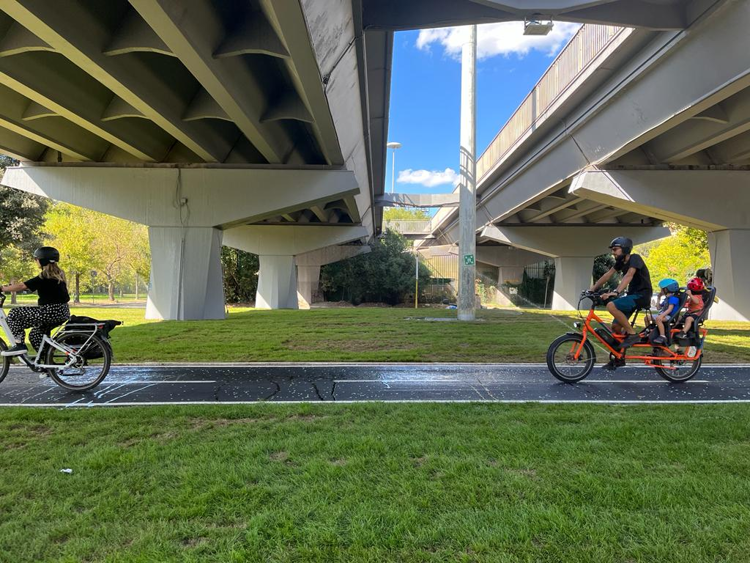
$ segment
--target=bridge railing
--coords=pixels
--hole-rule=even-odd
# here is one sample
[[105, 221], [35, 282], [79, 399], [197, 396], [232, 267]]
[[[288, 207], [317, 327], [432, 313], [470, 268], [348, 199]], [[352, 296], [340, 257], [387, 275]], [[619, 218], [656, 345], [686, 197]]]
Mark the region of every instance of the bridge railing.
[[384, 230], [393, 230], [401, 234], [406, 235], [429, 234], [429, 230], [430, 220], [385, 220], [383, 223]]
[[478, 183], [497, 163], [501, 161], [520, 139], [528, 133], [545, 113], [565, 92], [598, 56], [613, 43], [621, 41], [632, 31], [621, 27], [597, 25], [584, 25], [560, 53], [477, 161], [476, 172]]

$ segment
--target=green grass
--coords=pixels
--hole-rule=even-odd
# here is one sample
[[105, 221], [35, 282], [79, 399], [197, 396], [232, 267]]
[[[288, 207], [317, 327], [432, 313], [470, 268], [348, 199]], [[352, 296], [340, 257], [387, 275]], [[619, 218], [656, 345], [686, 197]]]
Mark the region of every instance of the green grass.
[[[455, 318], [455, 311], [436, 309], [367, 308], [317, 309], [306, 311], [274, 311], [231, 308], [227, 319], [222, 321], [155, 322], [145, 320], [143, 309], [84, 308], [73, 309], [75, 314], [124, 320], [126, 324], [113, 332], [112, 339], [117, 362], [223, 361], [322, 361], [433, 362], [543, 362], [548, 345], [554, 338], [571, 329], [571, 323], [576, 317], [570, 313], [511, 309], [483, 310], [478, 312], [479, 321], [470, 323], [428, 321], [424, 318]], [[720, 362], [750, 362], [750, 323], [710, 322], [705, 361]], [[599, 361], [607, 357], [598, 350]]]
[[[83, 293], [80, 295], [81, 305], [85, 306], [98, 303], [105, 304], [112, 303], [107, 293], [97, 293], [92, 295], [91, 293]], [[33, 292], [28, 294], [17, 294], [18, 305], [35, 305], [38, 300], [38, 295]], [[135, 293], [131, 294], [115, 295], [115, 303], [121, 303], [136, 302]], [[138, 302], [145, 302], [147, 297], [147, 293], [141, 292], [138, 297]], [[7, 302], [10, 305], [10, 296]]]
[[[385, 562], [389, 561], [660, 562], [750, 562], [750, 410], [744, 405], [669, 405], [654, 407], [507, 405], [255, 405], [250, 406], [142, 408], [87, 410], [0, 410], [0, 560], [14, 563], [48, 561], [256, 561]], [[69, 466], [73, 475], [58, 473]]]

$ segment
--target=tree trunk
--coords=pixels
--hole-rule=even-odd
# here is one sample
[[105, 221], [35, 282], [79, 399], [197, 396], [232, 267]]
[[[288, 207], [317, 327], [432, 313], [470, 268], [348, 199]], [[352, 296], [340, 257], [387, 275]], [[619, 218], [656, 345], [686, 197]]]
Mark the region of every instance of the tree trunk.
[[111, 302], [115, 301], [114, 294], [114, 282], [112, 281], [108, 283], [108, 297]]
[[139, 297], [139, 277], [137, 271], [135, 274], [135, 300], [138, 301]]
[[[16, 292], [12, 292], [11, 295], [11, 303], [12, 305], [16, 305], [17, 303], [17, 294]], [[11, 285], [13, 285], [17, 283], [17, 280], [11, 280]]]
[[80, 273], [76, 273], [75, 276], [75, 288], [74, 303], [76, 304], [80, 304]]

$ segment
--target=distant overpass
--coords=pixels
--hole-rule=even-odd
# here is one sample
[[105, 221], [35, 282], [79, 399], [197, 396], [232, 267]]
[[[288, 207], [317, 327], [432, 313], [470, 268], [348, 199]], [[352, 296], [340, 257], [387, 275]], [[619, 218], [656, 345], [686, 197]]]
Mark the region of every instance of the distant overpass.
[[[222, 318], [224, 313], [219, 254], [222, 243], [260, 255], [259, 306], [297, 308], [299, 285], [314, 286], [322, 264], [356, 254], [380, 229], [383, 213], [372, 203], [383, 194], [393, 30], [515, 20], [540, 12], [561, 20], [679, 30], [694, 25], [695, 18], [716, 3], [700, 0], [528, 1], [514, 0], [249, 0], [237, 3], [200, 0], [0, 0], [0, 150], [21, 160], [22, 166], [7, 171], [2, 184], [80, 205], [148, 225], [152, 256], [152, 275], [147, 316], [167, 319]], [[491, 171], [493, 183], [503, 173], [502, 165]]]

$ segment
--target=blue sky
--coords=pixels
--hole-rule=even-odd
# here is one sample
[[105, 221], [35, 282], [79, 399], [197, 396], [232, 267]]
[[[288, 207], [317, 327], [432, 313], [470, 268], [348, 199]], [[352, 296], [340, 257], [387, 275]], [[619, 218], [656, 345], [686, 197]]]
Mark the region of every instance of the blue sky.
[[[395, 35], [390, 108], [389, 141], [398, 141], [404, 146], [396, 152], [396, 193], [443, 193], [453, 191], [453, 179], [458, 171], [461, 67], [460, 60], [461, 35], [466, 28], [445, 28], [447, 29], [400, 32]], [[477, 157], [483, 151], [551, 63], [555, 56], [579, 27], [575, 24], [556, 23], [553, 31], [548, 37], [528, 37], [522, 35], [522, 21], [479, 26], [477, 74]], [[391, 190], [391, 153], [389, 149], [385, 191]]]

